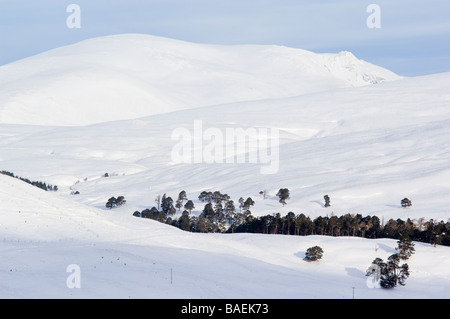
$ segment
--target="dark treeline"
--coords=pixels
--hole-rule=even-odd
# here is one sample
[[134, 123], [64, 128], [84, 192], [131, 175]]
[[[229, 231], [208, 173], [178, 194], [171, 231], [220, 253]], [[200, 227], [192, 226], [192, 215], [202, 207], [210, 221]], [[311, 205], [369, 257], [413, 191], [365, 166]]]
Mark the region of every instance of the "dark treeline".
[[20, 176], [15, 176], [14, 173], [6, 171], [0, 171], [1, 174], [17, 178], [27, 183], [42, 189], [46, 191], [57, 191], [58, 189], [59, 188], [55, 185], [46, 184], [45, 182], [37, 181], [32, 181], [27, 178], [19, 177]]
[[[414, 241], [430, 243], [434, 245], [438, 244], [450, 246], [450, 220], [446, 222], [431, 219], [427, 221], [423, 218], [416, 220], [389, 219], [386, 223], [377, 216], [363, 216], [359, 214], [346, 214], [338, 217], [334, 215], [322, 217], [322, 216], [312, 219], [304, 214], [297, 214], [290, 212], [284, 216], [279, 213], [256, 217], [251, 214], [250, 208], [254, 205], [254, 201], [249, 197], [245, 200], [241, 197], [236, 205], [228, 195], [217, 192], [202, 192], [198, 197], [201, 202], [205, 203], [204, 208], [198, 216], [192, 216], [191, 211], [194, 207], [193, 202], [187, 199], [186, 194], [183, 190], [178, 198], [176, 207], [180, 210], [185, 207], [179, 218], [173, 218], [176, 209], [173, 205], [173, 199], [164, 195], [161, 201], [161, 210], [154, 207], [141, 212], [137, 211], [132, 215], [139, 217], [153, 219], [179, 228], [186, 231], [197, 232], [211, 232], [234, 233], [239, 232], [269, 234], [298, 235], [354, 236], [366, 238], [386, 238], [399, 239], [407, 237]], [[182, 205], [186, 199], [186, 204]]]
[[272, 234], [298, 235], [302, 236], [309, 235], [346, 236], [354, 236], [366, 238], [386, 238], [399, 239], [407, 237], [415, 241], [430, 243], [434, 245], [439, 244], [450, 246], [450, 221], [445, 222], [431, 219], [427, 221], [423, 218], [413, 221], [409, 217], [406, 221], [401, 219], [389, 219], [386, 224], [376, 216], [363, 216], [359, 214], [346, 214], [339, 217], [338, 216], [324, 217], [320, 216], [313, 219], [303, 214], [296, 214], [289, 212], [286, 216], [282, 216], [278, 213], [276, 214], [257, 217], [252, 216], [234, 230], [234, 232], [242, 232]]

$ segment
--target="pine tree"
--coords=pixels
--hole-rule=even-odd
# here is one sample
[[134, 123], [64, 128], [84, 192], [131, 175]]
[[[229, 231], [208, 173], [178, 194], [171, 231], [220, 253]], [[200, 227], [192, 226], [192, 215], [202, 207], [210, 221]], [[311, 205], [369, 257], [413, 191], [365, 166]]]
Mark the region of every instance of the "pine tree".
[[276, 196], [280, 197], [279, 198], [279, 201], [283, 206], [286, 205], [286, 200], [290, 198], [289, 197], [290, 193], [288, 188], [280, 188]]
[[202, 191], [198, 197], [198, 199], [202, 202], [209, 202], [211, 201], [212, 193], [210, 192]]
[[184, 199], [185, 200], [187, 200], [187, 196], [185, 191], [183, 190], [179, 193], [178, 198], [176, 201], [176, 205], [174, 206], [180, 210], [183, 206]]
[[242, 197], [240, 197], [238, 201], [239, 203], [239, 207], [241, 213], [242, 211], [243, 204], [244, 202], [244, 198]]
[[244, 211], [244, 214], [248, 215], [252, 212], [250, 212], [250, 207], [254, 205], [256, 203], [251, 199], [253, 198], [249, 197], [243, 202], [242, 207]]
[[187, 199], [186, 191], [182, 190], [179, 194], [178, 199], [182, 201], [183, 202], [184, 200], [188, 200]]
[[170, 197], [166, 197], [166, 194], [164, 194], [161, 201], [161, 206], [162, 212], [166, 214], [167, 215], [174, 215], [176, 211], [175, 207], [173, 205], [173, 199], [169, 196]]
[[111, 209], [115, 207], [116, 207], [117, 201], [118, 200], [114, 197], [112, 197], [107, 201], [106, 206], [107, 208]]
[[181, 201], [179, 197], [176, 202], [175, 207], [178, 208], [179, 212], [183, 206], [182, 199]]
[[399, 257], [404, 260], [410, 259], [411, 255], [415, 253], [415, 249], [414, 247], [415, 245], [410, 238], [405, 236], [405, 237], [397, 241], [398, 247], [394, 248], [399, 251]]
[[178, 220], [178, 227], [183, 230], [188, 231], [190, 230], [191, 226], [189, 214], [189, 212], [185, 210], [186, 211], [183, 211], [182, 215]]
[[411, 200], [407, 199], [409, 198], [405, 198], [401, 200], [401, 206], [404, 207], [410, 207], [412, 205]]
[[233, 219], [235, 213], [236, 207], [235, 209], [234, 201], [232, 200], [226, 201], [224, 209], [226, 217], [230, 219], [230, 223], [232, 218]]
[[321, 259], [323, 255], [323, 250], [321, 247], [317, 246], [313, 246], [313, 247], [308, 248], [305, 254], [305, 256], [304, 260], [311, 261], [315, 261]]
[[184, 209], [188, 211], [190, 214], [191, 212], [195, 207], [193, 202], [191, 201], [193, 200], [188, 200], [184, 206]]
[[409, 267], [406, 263], [400, 266], [399, 265], [400, 258], [399, 254], [393, 254], [388, 258], [388, 262], [386, 264], [386, 268], [384, 273], [382, 270], [382, 275], [380, 281], [380, 286], [384, 288], [392, 288], [397, 286], [397, 283], [401, 285], [405, 285], [405, 281], [409, 276]]
[[379, 278], [379, 283], [380, 287], [385, 288], [393, 288], [398, 285], [396, 284], [405, 285], [405, 281], [409, 276], [409, 268], [408, 264], [399, 265], [400, 258], [399, 254], [394, 254], [389, 257], [387, 262], [385, 262], [381, 259], [377, 258], [373, 261], [371, 266], [366, 273], [367, 277], [371, 275], [376, 271]]
[[121, 206], [125, 204], [126, 202], [125, 198], [123, 197], [125, 196], [119, 196], [118, 198], [117, 196], [116, 202], [116, 206]]
[[204, 207], [204, 208], [201, 215], [203, 215], [203, 217], [209, 219], [207, 220], [213, 221], [214, 219], [214, 210], [212, 205], [209, 201]]
[[330, 197], [327, 195], [324, 196], [325, 203], [324, 207], [328, 207], [332, 206], [330, 204]]

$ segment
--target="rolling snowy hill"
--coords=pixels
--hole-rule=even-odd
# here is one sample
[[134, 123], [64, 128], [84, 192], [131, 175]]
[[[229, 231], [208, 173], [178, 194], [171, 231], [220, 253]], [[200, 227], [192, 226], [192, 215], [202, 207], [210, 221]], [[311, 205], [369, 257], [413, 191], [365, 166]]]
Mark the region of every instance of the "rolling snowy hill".
[[[13, 178], [0, 175], [0, 200], [2, 207], [0, 218], [0, 254], [1, 298], [233, 298], [279, 299], [316, 298], [349, 299], [353, 297], [352, 286], [356, 288], [355, 298], [448, 298], [449, 274], [449, 247], [433, 246], [417, 242], [415, 255], [408, 261], [412, 273], [405, 286], [392, 290], [373, 288], [365, 275], [365, 271], [375, 257], [386, 258], [395, 252], [396, 241], [388, 239], [370, 240], [352, 237], [298, 236], [240, 234], [229, 235], [189, 233], [154, 221], [135, 218], [123, 210], [105, 211], [81, 205], [52, 193], [48, 193]], [[318, 263], [309, 263], [302, 260], [306, 249], [319, 244], [324, 250], [324, 258]], [[74, 265], [78, 267], [80, 288], [70, 286]]]
[[92, 39], [50, 51], [0, 67], [0, 123], [47, 125], [83, 125], [113, 120], [130, 119], [189, 108], [249, 100], [286, 97], [336, 88], [358, 86], [398, 79], [397, 75], [385, 69], [357, 59], [349, 51], [336, 54], [317, 54], [303, 50], [277, 46], [227, 46], [196, 44], [146, 35], [127, 34]]
[[[133, 217], [132, 212], [155, 206], [155, 197], [164, 193], [175, 198], [182, 189], [195, 203], [193, 214], [199, 214], [205, 205], [196, 198], [202, 190], [228, 193], [233, 200], [250, 196], [255, 200], [252, 215], [303, 213], [311, 217], [347, 214], [376, 215], [386, 221], [390, 218], [448, 220], [447, 195], [450, 191], [450, 130], [450, 73], [404, 79], [388, 71], [357, 59], [351, 53], [321, 54], [277, 46], [219, 46], [195, 44], [143, 35], [120, 35], [89, 40], [0, 67], [0, 168], [30, 179], [58, 185], [58, 192], [46, 192], [11, 177], [0, 175], [0, 298], [352, 298], [352, 287], [356, 287], [355, 298], [450, 298], [450, 248], [416, 242], [416, 253], [409, 262], [411, 274], [404, 287], [387, 290], [371, 288], [364, 273], [375, 257], [386, 258], [395, 252], [396, 240], [346, 237], [189, 233], [151, 220]], [[70, 264], [81, 268], [81, 289], [69, 289], [66, 283]], [[315, 244], [324, 248], [324, 258], [318, 263], [308, 263], [302, 260], [307, 249]], [[108, 211], [104, 205], [110, 196], [126, 196], [127, 205]], [[282, 187], [290, 188], [290, 198], [284, 207], [279, 203], [275, 193]], [[244, 140], [249, 137], [245, 147], [226, 157], [228, 148]], [[239, 129], [246, 133], [235, 140], [228, 139], [226, 135]], [[412, 206], [406, 209], [399, 205], [403, 197], [412, 199]], [[263, 132], [253, 141], [260, 152], [254, 153], [251, 132]], [[325, 208], [322, 201], [325, 194], [331, 197], [331, 207]], [[189, 146], [180, 162], [180, 145]], [[268, 190], [267, 200], [258, 193], [262, 190]], [[240, 154], [247, 155], [242, 163], [237, 160]]]
[[[190, 199], [196, 200], [201, 191], [219, 191], [229, 194], [236, 202], [239, 197], [252, 197], [256, 203], [252, 212], [256, 215], [293, 212], [302, 213], [315, 217], [320, 215], [354, 213], [377, 215], [386, 218], [418, 218], [447, 220], [446, 195], [450, 190], [447, 181], [449, 175], [448, 124], [450, 117], [448, 82], [450, 73], [408, 79], [365, 87], [335, 90], [289, 98], [234, 103], [161, 114], [134, 120], [116, 121], [77, 127], [60, 127], [5, 125], [0, 126], [2, 168], [35, 180], [43, 180], [60, 187], [60, 193], [67, 196], [72, 190], [82, 193], [73, 199], [102, 209], [110, 196], [125, 195], [128, 199], [128, 209], [132, 212], [156, 205], [153, 198], [166, 193], [175, 198], [182, 189], [186, 191]], [[222, 160], [223, 163], [175, 163], [172, 152], [181, 141], [171, 135], [178, 129], [184, 129], [194, 137], [195, 123], [201, 123], [202, 135], [210, 129], [222, 134], [223, 144], [218, 151], [228, 147], [225, 140], [227, 128], [267, 128], [269, 136], [275, 128], [279, 131], [277, 152], [265, 162], [259, 157], [255, 163]], [[283, 208], [275, 195], [281, 187], [289, 187], [292, 197]], [[400, 200], [405, 197], [411, 198], [413, 206], [406, 210], [401, 208]], [[212, 140], [203, 135], [203, 147], [199, 152], [205, 155]], [[327, 193], [331, 198], [332, 206], [324, 210], [323, 197]], [[259, 193], [263, 189], [269, 190], [269, 198], [264, 201]], [[262, 168], [274, 169], [273, 174], [262, 174]], [[100, 177], [106, 173], [118, 175], [108, 179]], [[197, 210], [201, 211], [204, 205], [198, 201]]]

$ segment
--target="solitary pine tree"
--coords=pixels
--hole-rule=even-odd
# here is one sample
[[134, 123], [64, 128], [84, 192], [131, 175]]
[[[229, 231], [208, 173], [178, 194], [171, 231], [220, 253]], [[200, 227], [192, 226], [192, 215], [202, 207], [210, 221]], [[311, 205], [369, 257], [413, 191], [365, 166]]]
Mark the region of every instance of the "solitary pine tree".
[[324, 196], [325, 203], [326, 204], [323, 206], [328, 207], [332, 206], [330, 204], [330, 197], [327, 195]]
[[321, 247], [317, 246], [313, 246], [313, 247], [308, 248], [305, 254], [305, 256], [304, 260], [309, 261], [315, 261], [321, 259], [323, 255], [323, 250]]
[[396, 250], [399, 251], [399, 257], [404, 260], [406, 260], [410, 258], [413, 253], [414, 255], [415, 251], [414, 244], [410, 238], [405, 236], [406, 237], [404, 237], [398, 241], [397, 240], [398, 247], [396, 247]]
[[280, 188], [276, 196], [280, 197], [279, 198], [279, 202], [284, 206], [286, 204], [286, 200], [290, 198], [289, 197], [290, 193], [288, 188]]
[[405, 208], [405, 207], [409, 207], [413, 205], [412, 204], [411, 200], [407, 199], [409, 198], [405, 198], [401, 200], [401, 206]]

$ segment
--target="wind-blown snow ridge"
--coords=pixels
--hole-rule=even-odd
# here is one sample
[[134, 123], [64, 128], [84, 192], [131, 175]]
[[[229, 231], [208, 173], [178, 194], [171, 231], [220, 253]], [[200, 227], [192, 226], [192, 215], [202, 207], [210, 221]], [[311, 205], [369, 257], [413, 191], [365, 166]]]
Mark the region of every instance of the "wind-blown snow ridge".
[[135, 118], [179, 110], [233, 102], [293, 96], [339, 88], [359, 86], [400, 79], [400, 77], [387, 70], [358, 59], [348, 51], [337, 54], [317, 54], [304, 50], [272, 45], [239, 45], [233, 46], [197, 44], [147, 35], [133, 34], [124, 34], [90, 39], [79, 43], [59, 48], [0, 67], [0, 123], [46, 125], [83, 125], [116, 120]]

